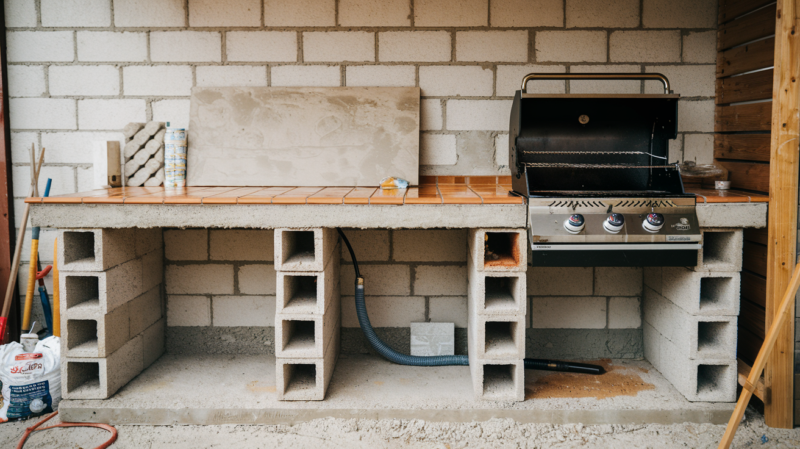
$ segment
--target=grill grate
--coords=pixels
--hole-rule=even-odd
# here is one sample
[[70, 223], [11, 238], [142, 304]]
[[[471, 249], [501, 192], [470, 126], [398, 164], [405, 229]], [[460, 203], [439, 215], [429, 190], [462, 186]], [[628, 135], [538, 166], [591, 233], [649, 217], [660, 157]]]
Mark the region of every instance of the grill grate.
[[585, 164], [563, 163], [537, 163], [525, 162], [521, 164], [528, 167], [547, 168], [560, 168], [583, 169], [672, 169], [676, 169], [676, 167], [672, 165], [637, 165], [615, 164]]
[[647, 152], [637, 151], [560, 151], [556, 152], [550, 151], [543, 151], [523, 150], [522, 154], [543, 155], [566, 155], [564, 154], [573, 155], [644, 155], [649, 156], [667, 161], [667, 158]]

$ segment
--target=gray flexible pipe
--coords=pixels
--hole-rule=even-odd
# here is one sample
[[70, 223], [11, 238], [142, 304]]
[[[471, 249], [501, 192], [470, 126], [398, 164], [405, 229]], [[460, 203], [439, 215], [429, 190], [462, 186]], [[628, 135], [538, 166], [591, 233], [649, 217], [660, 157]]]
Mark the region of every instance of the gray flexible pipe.
[[[440, 356], [414, 356], [403, 354], [394, 350], [379, 338], [371, 325], [366, 308], [365, 300], [364, 279], [360, 274], [356, 257], [348, 240], [340, 228], [336, 229], [346, 245], [350, 254], [356, 276], [355, 285], [355, 303], [358, 320], [363, 333], [373, 348], [382, 356], [392, 362], [403, 365], [416, 366], [450, 366], [454, 365], [469, 366], [469, 357], [464, 355]], [[524, 369], [530, 369], [577, 372], [589, 374], [600, 374], [604, 372], [601, 366], [571, 362], [564, 362], [525, 358], [524, 363]]]

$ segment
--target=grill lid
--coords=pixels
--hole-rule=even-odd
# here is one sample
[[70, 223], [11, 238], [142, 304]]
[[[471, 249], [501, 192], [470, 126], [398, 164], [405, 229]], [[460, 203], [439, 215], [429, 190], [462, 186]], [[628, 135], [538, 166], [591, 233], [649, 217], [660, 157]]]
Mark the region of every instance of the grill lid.
[[[612, 195], [627, 192], [632, 196], [671, 196], [684, 194], [677, 164], [668, 164], [668, 141], [677, 137], [677, 101], [680, 96], [669, 93], [669, 81], [662, 74], [647, 74], [593, 73], [589, 74], [529, 74], [524, 77], [521, 90], [516, 92], [511, 113], [509, 146], [513, 188], [516, 192], [529, 196], [546, 196], [552, 191], [586, 193], [602, 191]], [[529, 94], [526, 90], [527, 81], [543, 79], [616, 79], [655, 80], [663, 82], [666, 94], [609, 95], [605, 94]]]

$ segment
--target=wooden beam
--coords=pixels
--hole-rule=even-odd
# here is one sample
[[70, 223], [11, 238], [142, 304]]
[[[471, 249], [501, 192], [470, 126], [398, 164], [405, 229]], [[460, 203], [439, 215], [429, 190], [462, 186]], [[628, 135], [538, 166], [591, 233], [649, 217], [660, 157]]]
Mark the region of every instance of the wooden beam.
[[773, 57], [775, 50], [775, 38], [770, 38], [750, 43], [718, 53], [717, 64], [717, 78], [725, 77], [774, 66], [773, 65]]
[[[739, 385], [744, 386], [749, 375], [752, 367], [740, 359], [737, 359], [737, 363], [738, 381]], [[760, 378], [755, 387], [753, 394], [760, 399], [761, 399], [764, 404], [768, 404], [768, 397], [766, 387], [765, 387], [763, 378]]]
[[770, 155], [770, 138], [769, 134], [716, 134], [714, 144], [714, 157], [717, 159], [730, 159], [768, 162]]
[[[774, 68], [770, 171], [770, 195], [768, 229], [767, 293], [766, 298], [766, 328], [770, 327], [777, 318], [782, 296], [788, 287], [796, 261], [797, 241], [798, 173], [800, 165], [798, 150], [800, 135], [800, 88], [797, 81], [800, 77], [800, 0], [777, 0], [776, 33], [774, 41]], [[790, 319], [777, 331], [774, 349], [767, 359], [764, 377], [766, 387], [771, 393], [769, 402], [765, 407], [765, 420], [768, 427], [793, 428], [794, 319]], [[794, 318], [794, 303], [787, 313]]]
[[771, 102], [758, 103], [726, 106], [717, 106], [715, 109], [715, 132], [767, 131], [771, 129], [770, 119], [772, 106]]
[[718, 23], [722, 24], [727, 22], [763, 6], [773, 2], [775, 0], [720, 0], [719, 10]]
[[776, 11], [775, 4], [761, 9], [738, 20], [733, 21], [719, 27], [718, 34], [718, 51], [722, 51], [741, 44], [772, 35], [775, 29], [775, 13]]

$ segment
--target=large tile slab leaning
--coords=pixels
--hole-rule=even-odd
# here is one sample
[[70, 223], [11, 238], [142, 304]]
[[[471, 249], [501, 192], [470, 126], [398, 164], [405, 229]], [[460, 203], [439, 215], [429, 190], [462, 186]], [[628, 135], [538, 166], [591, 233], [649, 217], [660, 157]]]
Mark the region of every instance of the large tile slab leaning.
[[419, 149], [420, 90], [416, 87], [197, 87], [192, 90], [188, 141], [187, 164], [192, 167], [187, 173], [187, 186], [261, 186], [266, 178], [273, 186], [363, 186], [378, 185], [385, 176], [398, 176], [414, 184], [418, 184]]

